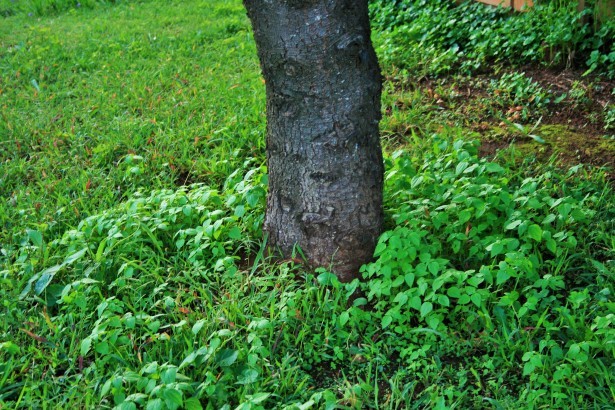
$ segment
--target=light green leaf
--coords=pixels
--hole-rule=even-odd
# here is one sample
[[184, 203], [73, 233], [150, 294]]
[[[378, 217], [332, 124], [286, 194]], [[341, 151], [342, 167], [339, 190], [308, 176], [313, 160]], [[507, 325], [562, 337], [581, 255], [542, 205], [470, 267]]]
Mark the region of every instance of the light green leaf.
[[55, 265], [55, 266], [48, 268], [41, 272], [40, 277], [37, 281], [34, 288], [36, 294], [39, 295], [44, 291], [51, 281], [56, 273], [62, 268], [62, 265]]
[[537, 135], [533, 134], [528, 134], [528, 136], [537, 142], [541, 144], [544, 144], [545, 142], [545, 140], [541, 137]]
[[242, 233], [240, 228], [235, 226], [236, 227], [231, 228], [228, 233], [228, 237], [231, 239], [237, 240], [241, 238], [242, 237]]
[[421, 305], [420, 312], [421, 317], [424, 317], [428, 315], [433, 309], [433, 304], [430, 302], [425, 302]]
[[108, 354], [110, 350], [109, 347], [109, 343], [105, 341], [99, 343], [97, 343], [95, 347], [95, 351], [100, 354], [103, 355], [104, 355]]
[[187, 410], [202, 410], [203, 408], [200, 402], [197, 398], [193, 397], [184, 401], [184, 408]]
[[236, 384], [246, 385], [254, 383], [258, 380], [259, 374], [257, 370], [251, 369], [247, 368], [249, 369], [245, 369], [238, 375]]
[[393, 302], [396, 303], [398, 303], [403, 306], [408, 300], [408, 297], [406, 293], [402, 292], [398, 293]]
[[465, 161], [461, 161], [456, 167], [456, 175], [460, 175], [468, 166], [468, 163]]
[[478, 307], [480, 307], [482, 303], [482, 297], [480, 293], [476, 292], [470, 296], [471, 301]]
[[392, 318], [390, 315], [386, 315], [382, 318], [381, 327], [384, 329], [388, 327], [392, 322]]
[[349, 312], [347, 311], [345, 311], [341, 313], [339, 318], [339, 322], [342, 327], [349, 321]]
[[176, 244], [177, 249], [181, 249], [185, 244], [185, 239], [183, 238], [181, 238], [177, 240], [175, 244]]
[[162, 397], [168, 409], [174, 410], [182, 406], [183, 404], [182, 392], [175, 389], [167, 388], [162, 391]]
[[70, 265], [84, 256], [88, 249], [87, 247], [86, 247], [74, 253], [66, 258], [63, 263], [65, 265]]
[[528, 227], [527, 236], [537, 242], [540, 242], [542, 238], [542, 230], [540, 226], [536, 224], [533, 224]]
[[505, 228], [507, 230], [511, 230], [516, 228], [523, 222], [520, 220], [515, 220], [506, 225]]
[[499, 285], [500, 285], [508, 280], [510, 277], [509, 273], [505, 270], [503, 269], [499, 269], [496, 276], [496, 284]]
[[164, 404], [162, 400], [163, 399], [157, 398], [147, 402], [146, 409], [147, 410], [163, 410], [164, 408]]
[[461, 296], [461, 292], [459, 288], [455, 286], [453, 286], [447, 290], [447, 295], [450, 297], [458, 298]]
[[206, 321], [204, 320], [206, 319], [201, 319], [196, 322], [195, 323], [192, 328], [192, 333], [195, 335], [197, 335], [204, 325]]
[[91, 347], [92, 342], [92, 338], [91, 337], [87, 337], [81, 342], [80, 349], [80, 355], [82, 356], [86, 356], [89, 351]]
[[11, 354], [19, 354], [20, 350], [19, 346], [14, 343], [10, 341], [0, 343], [0, 350], [4, 350]]
[[421, 306], [421, 299], [419, 296], [415, 296], [410, 299], [410, 304], [409, 302], [410, 307], [411, 307], [417, 310], [420, 310]]
[[253, 395], [247, 395], [246, 397], [249, 401], [249, 402], [253, 404], [257, 404], [263, 402], [272, 394], [268, 393], [260, 392], [262, 393], [257, 393]]
[[181, 369], [188, 365], [193, 364], [197, 356], [197, 352], [193, 351], [189, 354], [188, 354], [182, 362], [179, 367]]
[[177, 372], [177, 368], [175, 367], [171, 367], [166, 369], [161, 373], [161, 379], [163, 383], [168, 384], [174, 383], [176, 379]]

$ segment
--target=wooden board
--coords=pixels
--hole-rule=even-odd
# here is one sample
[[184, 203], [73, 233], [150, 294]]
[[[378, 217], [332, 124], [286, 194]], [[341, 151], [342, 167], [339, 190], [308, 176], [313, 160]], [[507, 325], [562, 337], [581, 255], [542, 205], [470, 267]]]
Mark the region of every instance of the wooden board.
[[508, 7], [512, 7], [517, 10], [521, 10], [525, 8], [533, 7], [533, 0], [476, 0], [486, 4], [497, 6]]

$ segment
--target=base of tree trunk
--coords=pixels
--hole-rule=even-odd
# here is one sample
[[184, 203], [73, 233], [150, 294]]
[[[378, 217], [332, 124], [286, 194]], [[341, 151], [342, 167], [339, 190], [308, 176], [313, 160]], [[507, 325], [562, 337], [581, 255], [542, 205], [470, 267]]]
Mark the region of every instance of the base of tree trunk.
[[383, 167], [378, 125], [380, 116], [381, 76], [376, 56], [371, 42], [367, 0], [244, 0], [253, 28], [266, 85], [267, 103], [267, 152], [269, 179], [269, 191], [264, 229], [269, 234], [269, 244], [287, 258], [298, 246], [311, 266], [323, 266], [338, 274], [341, 280], [348, 281], [357, 276], [360, 265], [370, 261], [383, 224], [382, 201]]

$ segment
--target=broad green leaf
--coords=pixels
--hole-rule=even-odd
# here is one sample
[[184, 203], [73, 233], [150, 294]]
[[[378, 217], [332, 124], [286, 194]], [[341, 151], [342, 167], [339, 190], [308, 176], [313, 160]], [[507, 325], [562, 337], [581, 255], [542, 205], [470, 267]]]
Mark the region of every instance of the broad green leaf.
[[438, 315], [430, 315], [426, 320], [426, 321], [428, 325], [431, 329], [437, 329], [441, 321]]
[[459, 213], [459, 222], [463, 224], [464, 223], [468, 222], [471, 219], [472, 215], [472, 211], [468, 210], [464, 210]]
[[421, 306], [421, 299], [419, 296], [415, 296], [410, 299], [409, 306], [417, 310], [420, 310]]
[[553, 214], [548, 214], [542, 222], [543, 225], [549, 224], [555, 220], [556, 218], [557, 217]]
[[466, 294], [468, 293], [465, 293], [461, 294], [458, 300], [458, 303], [462, 305], [468, 304], [470, 301], [470, 295]]
[[345, 311], [341, 313], [339, 317], [339, 322], [342, 327], [348, 322], [349, 318], [349, 312], [347, 311]]
[[546, 246], [548, 250], [554, 254], [556, 254], [557, 250], [557, 248], [555, 240], [551, 239], [546, 240]]
[[193, 397], [190, 398], [185, 400], [184, 403], [184, 408], [187, 410], [202, 410], [203, 408], [200, 402], [197, 398]]
[[74, 253], [66, 258], [63, 263], [65, 265], [70, 265], [84, 256], [88, 249], [87, 247], [86, 247]]
[[450, 297], [458, 298], [461, 296], [461, 292], [459, 288], [455, 286], [453, 286], [447, 290], [447, 295]]
[[40, 232], [36, 230], [27, 229], [26, 231], [28, 235], [29, 238], [34, 245], [40, 248], [44, 247], [43, 246], [43, 238], [41, 232]]
[[197, 352], [193, 351], [189, 354], [188, 354], [182, 362], [179, 367], [181, 369], [188, 365], [193, 364], [197, 356]]
[[46, 269], [41, 273], [39, 278], [35, 284], [34, 290], [37, 295], [41, 294], [49, 284], [55, 275], [62, 267], [62, 265], [56, 265]]
[[183, 238], [181, 238], [177, 240], [175, 244], [176, 244], [177, 249], [181, 249], [185, 244], [185, 239]]
[[157, 361], [152, 361], [154, 362], [147, 363], [141, 370], [141, 374], [150, 374], [156, 372], [158, 369], [158, 365]]
[[325, 286], [329, 286], [334, 285], [339, 283], [339, 280], [335, 274], [328, 272], [324, 272], [319, 275], [318, 274], [317, 280], [319, 284]]
[[408, 300], [408, 297], [406, 293], [402, 292], [398, 293], [393, 302], [396, 303], [398, 303], [403, 306]]
[[101, 399], [105, 397], [110, 390], [111, 389], [112, 379], [110, 378], [104, 383], [101, 389], [100, 396]]
[[146, 409], [147, 410], [163, 410], [164, 408], [164, 403], [162, 399], [158, 398], [157, 398], [147, 402]]
[[109, 347], [109, 343], [105, 341], [102, 342], [98, 343], [97, 343], [95, 347], [95, 351], [100, 354], [104, 355], [108, 354], [110, 350]]
[[384, 329], [388, 327], [392, 322], [392, 318], [391, 316], [387, 314], [382, 319], [381, 323], [381, 327]]
[[248, 368], [246, 369], [245, 369], [238, 375], [236, 384], [246, 385], [249, 384], [255, 383], [258, 379], [259, 375], [258, 371]]
[[250, 207], [255, 207], [258, 203], [260, 199], [262, 196], [262, 192], [258, 189], [252, 189], [247, 193], [245, 197], [247, 202]]
[[170, 384], [175, 382], [177, 373], [177, 368], [175, 367], [170, 367], [161, 372], [161, 381], [166, 384]]
[[217, 354], [216, 359], [217, 364], [223, 367], [227, 367], [232, 365], [237, 359], [238, 355], [238, 351], [230, 349], [225, 349], [223, 350]]
[[438, 296], [438, 303], [443, 306], [446, 307], [450, 306], [450, 301], [448, 297], [445, 295], [441, 294], [439, 295]]
[[192, 329], [192, 333], [195, 335], [197, 335], [202, 328], [206, 322], [205, 319], [200, 319], [193, 325]]
[[228, 237], [231, 239], [237, 240], [241, 238], [242, 237], [242, 233], [240, 228], [235, 226], [236, 227], [231, 228], [228, 233]]
[[249, 401], [249, 402], [253, 404], [257, 404], [262, 402], [266, 400], [271, 394], [269, 393], [261, 392], [253, 395], [247, 395], [246, 397]]
[[468, 164], [466, 161], [462, 161], [456, 166], [456, 170], [455, 171], [457, 176], [461, 174], [468, 166]]
[[490, 255], [492, 258], [503, 253], [504, 247], [502, 243], [498, 241], [490, 245], [485, 248], [487, 251], [490, 251]]
[[163, 398], [167, 408], [173, 410], [177, 409], [183, 405], [183, 400], [181, 391], [174, 389], [169, 388], [165, 388], [162, 392], [162, 398]]
[[424, 317], [428, 315], [433, 309], [433, 304], [430, 302], [425, 302], [421, 305], [420, 312], [421, 317]]
[[91, 347], [92, 342], [92, 338], [90, 337], [86, 337], [86, 338], [82, 340], [80, 347], [80, 355], [82, 356], [86, 356], [89, 351]]
[[400, 286], [404, 283], [404, 277], [402, 276], [397, 276], [393, 282], [391, 283], [391, 287], [394, 288], [396, 288]]
[[527, 236], [537, 242], [540, 242], [542, 238], [542, 230], [539, 225], [535, 224], [533, 224], [528, 227]]
[[20, 350], [19, 346], [14, 343], [10, 341], [0, 343], [0, 350], [4, 350], [11, 354], [19, 354]]
[[136, 410], [137, 408], [135, 403], [131, 401], [123, 401], [115, 408], [118, 410]]
[[466, 174], [473, 172], [478, 166], [479, 165], [475, 163], [464, 170], [463, 173]]
[[478, 307], [481, 307], [482, 301], [482, 297], [480, 293], [476, 292], [477, 293], [472, 294], [470, 298], [473, 303]]
[[516, 220], [511, 222], [505, 226], [505, 229], [510, 230], [517, 228], [522, 222], [521, 220]]
[[510, 277], [509, 273], [505, 270], [503, 269], [499, 269], [496, 276], [496, 284], [499, 285], [500, 285], [508, 280]]
[[415, 277], [414, 273], [410, 272], [411, 273], [407, 273], [404, 277], [404, 279], [406, 283], [409, 287], [412, 287]]
[[235, 209], [234, 215], [238, 218], [242, 218], [245, 214], [246, 213], [245, 206], [243, 205], [238, 205]]

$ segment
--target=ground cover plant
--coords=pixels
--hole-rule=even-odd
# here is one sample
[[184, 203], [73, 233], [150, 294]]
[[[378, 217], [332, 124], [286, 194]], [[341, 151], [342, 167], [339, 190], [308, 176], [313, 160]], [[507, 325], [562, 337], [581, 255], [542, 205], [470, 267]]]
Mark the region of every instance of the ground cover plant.
[[[310, 272], [301, 265], [301, 255], [280, 262], [267, 258], [261, 229], [267, 182], [264, 154], [264, 91], [248, 22], [239, 0], [186, 0], [179, 2], [102, 2], [78, 8], [71, 4], [31, 16], [25, 7], [0, 20], [0, 286], [0, 408], [203, 408], [248, 409], [271, 408], [609, 408], [614, 401], [615, 305], [613, 300], [615, 263], [615, 201], [609, 168], [578, 164], [601, 154], [556, 156], [561, 145], [557, 110], [589, 114], [601, 106], [596, 124], [578, 128], [591, 131], [588, 145], [602, 143], [608, 160], [613, 104], [609, 80], [592, 77], [550, 92], [535, 68], [469, 76], [432, 77], [437, 73], [387, 65], [382, 130], [385, 149], [387, 230], [380, 239], [373, 263], [362, 267], [362, 280], [343, 285], [325, 268]], [[416, 67], [426, 67], [431, 54], [427, 52]], [[375, 20], [377, 25], [393, 15], [382, 12]], [[474, 99], [463, 94], [473, 80]], [[386, 61], [390, 49], [378, 50]]]
[[374, 0], [372, 4], [374, 26], [387, 32], [383, 42], [384, 61], [393, 63], [399, 67], [407, 67], [432, 73], [441, 73], [457, 68], [463, 71], [474, 71], [484, 69], [486, 65], [504, 61], [508, 64], [521, 64], [530, 62], [571, 67], [577, 64], [589, 72], [598, 70], [611, 78], [615, 75], [615, 49], [611, 40], [614, 36], [615, 20], [600, 13], [600, 5], [595, 1], [586, 1], [584, 11], [578, 11], [578, 1], [537, 1], [531, 12], [511, 14], [507, 8], [485, 7], [477, 2], [467, 1], [458, 3], [444, 0]]

